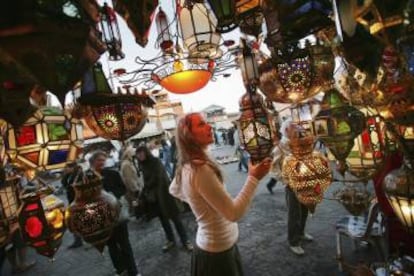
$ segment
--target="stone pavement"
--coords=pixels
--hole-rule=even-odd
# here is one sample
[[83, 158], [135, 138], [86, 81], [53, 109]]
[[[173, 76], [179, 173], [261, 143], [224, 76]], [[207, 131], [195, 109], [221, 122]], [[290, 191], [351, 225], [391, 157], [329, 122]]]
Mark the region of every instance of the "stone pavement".
[[[315, 214], [308, 219], [307, 232], [315, 237], [315, 241], [304, 245], [306, 254], [302, 257], [298, 257], [291, 253], [287, 244], [287, 212], [284, 196], [284, 188], [280, 185], [276, 186], [274, 195], [269, 194], [265, 185], [268, 177], [262, 181], [249, 213], [239, 223], [240, 234], [239, 245], [246, 276], [311, 275], [340, 275], [335, 258], [335, 230], [334, 225], [336, 220], [347, 213], [340, 204], [332, 200], [325, 200], [317, 206]], [[166, 253], [162, 253], [161, 249], [165, 241], [164, 233], [157, 218], [149, 222], [141, 222], [134, 219], [129, 224], [129, 233], [137, 264], [144, 276], [184, 276], [189, 275], [191, 254], [183, 250], [180, 246]], [[37, 260], [37, 265], [28, 271], [19, 275], [76, 276], [98, 276], [115, 275], [107, 249], [102, 256], [97, 250], [87, 245], [77, 249], [68, 250], [67, 246], [72, 243], [72, 234], [67, 231], [62, 245], [57, 253], [53, 262], [42, 256], [36, 255], [32, 249], [29, 256]], [[247, 173], [237, 172], [237, 162], [222, 166], [229, 192], [233, 195], [237, 194], [245, 180]], [[345, 259], [355, 263], [361, 259], [366, 259], [376, 255], [368, 249], [356, 252], [344, 242]], [[191, 237], [195, 237], [196, 226], [192, 213], [185, 213], [183, 219]], [[229, 146], [211, 151], [214, 156], [232, 155], [235, 150]], [[332, 197], [332, 192], [339, 187], [340, 183], [334, 183], [328, 191], [326, 197]], [[7, 261], [0, 275], [10, 275], [10, 267]]]

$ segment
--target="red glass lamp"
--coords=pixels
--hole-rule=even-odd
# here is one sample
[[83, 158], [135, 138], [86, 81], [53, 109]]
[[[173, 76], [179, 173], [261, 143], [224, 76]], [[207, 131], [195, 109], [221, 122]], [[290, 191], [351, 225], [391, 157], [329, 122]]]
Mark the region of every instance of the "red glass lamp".
[[19, 128], [17, 128], [8, 123], [6, 134], [6, 152], [11, 162], [15, 162], [29, 169], [36, 170], [50, 170], [63, 168], [67, 162], [70, 162], [75, 160], [82, 147], [82, 126], [79, 121], [73, 118], [59, 109], [50, 107], [44, 107], [40, 109]]
[[24, 241], [36, 249], [39, 254], [52, 258], [62, 243], [62, 238], [66, 227], [64, 221], [64, 204], [62, 200], [53, 195], [42, 196], [40, 192], [27, 194], [22, 197], [23, 202], [19, 214], [19, 222], [22, 236]]

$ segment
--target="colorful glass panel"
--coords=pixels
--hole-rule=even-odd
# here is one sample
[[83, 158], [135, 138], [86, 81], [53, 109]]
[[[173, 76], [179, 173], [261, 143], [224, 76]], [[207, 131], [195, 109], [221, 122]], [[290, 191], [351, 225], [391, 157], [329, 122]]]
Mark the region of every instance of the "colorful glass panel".
[[49, 140], [52, 141], [68, 140], [69, 138], [69, 134], [64, 124], [50, 123], [51, 124], [47, 124], [48, 133], [49, 137]]
[[28, 160], [35, 164], [38, 164], [39, 161], [40, 151], [35, 151], [37, 152], [33, 152], [22, 154], [21, 155]]
[[35, 238], [39, 237], [42, 233], [43, 229], [43, 225], [41, 221], [38, 217], [34, 216], [27, 219], [25, 225], [25, 230], [27, 233], [31, 238]]
[[68, 153], [70, 153], [66, 150], [58, 150], [54, 151], [50, 151], [49, 153], [49, 157], [48, 164], [51, 165], [62, 163], [66, 162], [68, 157]]
[[19, 132], [16, 136], [17, 146], [19, 147], [36, 143], [36, 130], [34, 125], [30, 126], [24, 126], [20, 128], [20, 134]]

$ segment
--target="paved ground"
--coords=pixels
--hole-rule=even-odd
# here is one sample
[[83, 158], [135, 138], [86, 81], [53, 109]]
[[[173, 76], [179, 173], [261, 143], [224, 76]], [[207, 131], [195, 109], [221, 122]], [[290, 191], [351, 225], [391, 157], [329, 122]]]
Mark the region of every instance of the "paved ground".
[[[306, 255], [302, 257], [297, 257], [290, 252], [287, 245], [286, 222], [286, 207], [284, 197], [284, 188], [280, 185], [276, 187], [274, 196], [269, 194], [265, 186], [267, 179], [264, 179], [254, 200], [250, 212], [239, 222], [240, 234], [239, 245], [246, 276], [311, 275], [340, 275], [335, 258], [335, 233], [334, 224], [337, 219], [347, 213], [340, 204], [332, 200], [325, 200], [318, 206], [314, 215], [308, 219], [307, 231], [315, 237], [315, 241], [304, 245]], [[161, 249], [165, 241], [164, 235], [158, 220], [154, 219], [150, 222], [140, 222], [133, 219], [129, 224], [130, 237], [137, 262], [144, 276], [182, 276], [189, 275], [191, 255], [179, 247], [167, 253], [162, 253]], [[78, 276], [99, 276], [114, 275], [107, 249], [102, 256], [94, 249], [86, 246], [68, 251], [67, 247], [72, 241], [72, 236], [70, 232], [66, 232], [62, 246], [57, 253], [53, 262], [44, 257], [31, 252], [30, 257], [37, 259], [37, 264], [29, 271], [19, 275]], [[222, 166], [226, 176], [226, 183], [231, 194], [236, 195], [248, 174], [237, 171], [237, 162]], [[345, 259], [355, 263], [375, 255], [367, 249], [357, 252], [353, 251], [349, 246], [345, 245]], [[192, 238], [195, 230], [195, 224], [192, 214], [188, 213], [182, 216]], [[211, 152], [215, 155], [226, 155], [231, 154], [235, 151], [229, 147], [225, 147]], [[332, 197], [331, 193], [341, 185], [335, 182], [328, 191], [325, 197]], [[7, 263], [0, 275], [10, 275], [10, 268]]]

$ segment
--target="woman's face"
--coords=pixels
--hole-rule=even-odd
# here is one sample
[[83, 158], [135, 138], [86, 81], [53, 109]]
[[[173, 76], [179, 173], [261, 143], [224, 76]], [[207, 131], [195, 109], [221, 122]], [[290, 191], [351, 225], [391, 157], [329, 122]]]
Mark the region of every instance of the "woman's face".
[[146, 155], [145, 151], [141, 150], [137, 152], [137, 159], [141, 162], [146, 160]]
[[206, 122], [202, 116], [198, 114], [193, 114], [195, 115], [190, 116], [189, 121], [190, 119], [190, 131], [192, 134], [196, 143], [202, 146], [206, 146], [214, 142], [212, 131], [212, 127]]

